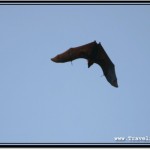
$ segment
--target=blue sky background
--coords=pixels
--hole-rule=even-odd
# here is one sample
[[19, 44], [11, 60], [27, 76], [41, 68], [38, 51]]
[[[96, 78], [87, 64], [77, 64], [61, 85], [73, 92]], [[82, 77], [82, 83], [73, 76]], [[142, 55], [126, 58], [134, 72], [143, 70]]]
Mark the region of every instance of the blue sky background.
[[[89, 6], [65, 5], [17, 5], [19, 6], [11, 5], [1, 5], [0, 10], [0, 105], [0, 142], [46, 142], [50, 143], [55, 142], [93, 142], [97, 143], [106, 142], [115, 142], [113, 137], [120, 136], [150, 136], [150, 87], [150, 40], [150, 5], [87, 5]], [[105, 77], [101, 77], [103, 74], [101, 68], [95, 64], [88, 70], [86, 60], [80, 59], [73, 61], [73, 65], [70, 63], [56, 64], [49, 59], [71, 47], [79, 46], [94, 41], [101, 42], [106, 51], [115, 65], [118, 79], [119, 88], [114, 88], [106, 81]]]

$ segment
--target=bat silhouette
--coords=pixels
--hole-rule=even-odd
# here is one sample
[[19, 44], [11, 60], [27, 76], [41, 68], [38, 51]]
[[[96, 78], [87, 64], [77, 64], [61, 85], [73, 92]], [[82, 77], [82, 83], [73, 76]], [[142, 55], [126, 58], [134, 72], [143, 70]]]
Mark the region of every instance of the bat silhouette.
[[116, 87], [118, 87], [117, 79], [115, 71], [115, 66], [110, 59], [101, 44], [102, 43], [98, 43], [97, 45], [96, 41], [77, 47], [71, 48], [64, 52], [51, 59], [54, 62], [59, 63], [63, 63], [75, 60], [75, 59], [82, 58], [87, 59], [88, 63], [88, 68], [94, 64], [95, 63], [99, 65], [102, 68], [104, 75], [109, 83], [113, 86]]

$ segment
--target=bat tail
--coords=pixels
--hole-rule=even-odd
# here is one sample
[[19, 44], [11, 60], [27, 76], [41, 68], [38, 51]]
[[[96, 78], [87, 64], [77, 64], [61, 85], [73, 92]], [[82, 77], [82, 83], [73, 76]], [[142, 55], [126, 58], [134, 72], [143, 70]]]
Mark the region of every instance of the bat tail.
[[94, 63], [95, 62], [90, 59], [88, 59], [88, 68], [90, 68]]

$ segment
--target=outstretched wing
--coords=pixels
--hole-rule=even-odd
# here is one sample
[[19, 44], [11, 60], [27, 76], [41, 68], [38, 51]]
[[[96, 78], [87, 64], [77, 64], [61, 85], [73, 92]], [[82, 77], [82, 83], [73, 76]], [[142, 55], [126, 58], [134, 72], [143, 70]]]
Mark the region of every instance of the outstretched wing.
[[92, 54], [93, 49], [96, 48], [97, 44], [96, 41], [92, 42], [78, 47], [71, 48], [64, 52], [58, 55], [51, 59], [53, 61], [57, 63], [62, 63], [72, 61], [76, 59], [81, 58], [90, 59], [88, 58], [92, 57], [91, 52]]
[[113, 86], [118, 87], [117, 79], [115, 70], [115, 66], [109, 57], [100, 43], [98, 44], [97, 45], [98, 50], [97, 55], [95, 60], [95, 64], [96, 63], [101, 67], [106, 78], [109, 83]]

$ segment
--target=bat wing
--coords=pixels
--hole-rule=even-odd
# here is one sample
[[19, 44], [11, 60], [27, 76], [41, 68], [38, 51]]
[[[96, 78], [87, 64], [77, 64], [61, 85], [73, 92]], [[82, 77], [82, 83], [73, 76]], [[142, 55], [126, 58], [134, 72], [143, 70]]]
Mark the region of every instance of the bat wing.
[[60, 54], [51, 59], [53, 61], [57, 63], [62, 63], [72, 61], [79, 58], [83, 58], [88, 60], [88, 67], [89, 67], [94, 63], [92, 59], [93, 49], [96, 49], [97, 48], [97, 44], [96, 41], [92, 42], [78, 47], [71, 48]]
[[95, 58], [95, 63], [97, 63], [102, 69], [105, 76], [107, 80], [112, 86], [117, 87], [118, 87], [117, 79], [115, 70], [115, 66], [109, 57], [100, 43], [98, 44], [97, 45], [97, 50], [98, 48], [97, 54]]
[[94, 64], [92, 63], [97, 63], [102, 69], [105, 76], [108, 82], [113, 86], [118, 87], [117, 80], [115, 72], [115, 67], [111, 60], [110, 59], [100, 43], [98, 45], [95, 40], [94, 42], [89, 43], [78, 47], [71, 48], [60, 54], [51, 59], [53, 61], [57, 63], [63, 63], [67, 62], [72, 61], [79, 58], [83, 58], [88, 60], [88, 68]]

